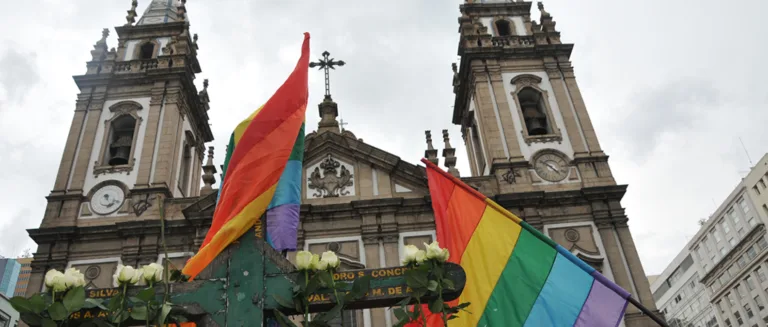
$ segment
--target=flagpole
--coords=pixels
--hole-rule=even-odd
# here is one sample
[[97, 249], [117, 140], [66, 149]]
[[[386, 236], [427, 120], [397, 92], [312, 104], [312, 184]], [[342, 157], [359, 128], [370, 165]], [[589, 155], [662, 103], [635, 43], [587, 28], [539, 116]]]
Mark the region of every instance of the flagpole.
[[647, 315], [655, 322], [660, 326], [664, 327], [668, 327], [668, 325], [660, 318], [654, 314], [647, 308], [641, 303], [632, 297], [631, 296], [626, 299], [642, 312]]

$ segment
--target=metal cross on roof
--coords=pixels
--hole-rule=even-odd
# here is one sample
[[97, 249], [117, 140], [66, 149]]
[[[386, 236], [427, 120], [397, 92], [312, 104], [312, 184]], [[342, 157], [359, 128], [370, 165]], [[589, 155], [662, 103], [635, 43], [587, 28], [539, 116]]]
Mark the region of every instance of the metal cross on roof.
[[329, 69], [335, 69], [335, 66], [344, 66], [345, 62], [341, 60], [336, 61], [333, 57], [329, 59], [330, 53], [327, 51], [322, 52], [323, 58], [318, 60], [318, 62], [310, 62], [309, 67], [311, 68], [318, 67], [324, 71], [325, 79], [325, 99], [331, 99], [330, 92], [329, 73]]

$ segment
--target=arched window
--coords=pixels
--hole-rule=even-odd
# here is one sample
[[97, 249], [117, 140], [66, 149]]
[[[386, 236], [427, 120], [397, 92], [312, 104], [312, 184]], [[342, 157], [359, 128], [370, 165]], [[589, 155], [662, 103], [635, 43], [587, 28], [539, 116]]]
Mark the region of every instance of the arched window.
[[530, 87], [526, 87], [518, 93], [518, 96], [527, 131], [529, 136], [544, 135], [550, 134], [552, 131], [548, 121], [546, 108], [541, 93], [535, 89]]
[[512, 29], [510, 24], [508, 20], [500, 19], [495, 22], [496, 29], [498, 34], [498, 36], [508, 36], [512, 35]]
[[114, 119], [111, 123], [108, 141], [108, 151], [106, 151], [107, 158], [105, 158], [109, 166], [124, 165], [129, 163], [134, 134], [136, 124], [136, 120], [133, 116], [126, 114]]
[[155, 44], [150, 42], [146, 42], [148, 43], [144, 43], [140, 48], [139, 57], [139, 59], [145, 60], [143, 59], [152, 59], [154, 52]]

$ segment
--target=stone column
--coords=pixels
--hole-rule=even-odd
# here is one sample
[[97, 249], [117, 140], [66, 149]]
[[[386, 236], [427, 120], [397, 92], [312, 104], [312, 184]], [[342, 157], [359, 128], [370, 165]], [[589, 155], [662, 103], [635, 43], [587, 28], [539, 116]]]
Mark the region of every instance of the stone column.
[[180, 125], [182, 123], [179, 105], [180, 89], [169, 89], [165, 99], [165, 103], [162, 115], [162, 123], [158, 128], [159, 137], [154, 174], [150, 179], [151, 187], [156, 187], [165, 188], [169, 190], [174, 186], [172, 184], [174, 168], [173, 164], [175, 160], [174, 155], [178, 150], [179, 134]]
[[[564, 126], [558, 126], [553, 117], [551, 117], [553, 124], [561, 130], [562, 134], [567, 135], [572, 145], [575, 154], [586, 155], [586, 148], [577, 123], [577, 118], [574, 114], [575, 108], [571, 103], [556, 63], [553, 58], [544, 58], [546, 70], [550, 81], [559, 110], [564, 122]], [[551, 108], [554, 113], [554, 108]]]
[[507, 93], [504, 87], [504, 82], [501, 67], [493, 59], [494, 65], [488, 65], [488, 69], [491, 77], [492, 93], [495, 97], [499, 112], [499, 118], [504, 129], [504, 138], [507, 144], [509, 152], [509, 161], [525, 161], [521, 152], [518, 138], [522, 136], [516, 128], [514, 124], [514, 119], [512, 115], [511, 110], [515, 109], [513, 104], [510, 104], [507, 97]]
[[498, 127], [493, 102], [490, 91], [488, 88], [488, 79], [485, 72], [475, 72], [475, 92], [474, 97], [476, 102], [475, 113], [475, 119], [479, 122], [479, 126], [478, 130], [481, 135], [479, 135], [483, 141], [484, 151], [489, 161], [491, 161], [486, 164], [491, 165], [495, 159], [507, 160], [502, 141], [504, 137]]
[[617, 233], [628, 265], [633, 278], [634, 284], [639, 294], [635, 294], [638, 296], [638, 300], [650, 310], [655, 310], [656, 308], [652, 295], [650, 291], [650, 286], [647, 279], [638, 254], [633, 240], [627, 224], [627, 219], [625, 218], [615, 223]]
[[602, 152], [597, 136], [588, 113], [578, 85], [576, 81], [573, 69], [569, 60], [565, 57], [558, 58], [559, 64], [565, 78], [565, 83], [567, 87], [567, 91], [578, 115], [578, 119], [579, 121], [589, 147], [589, 151], [593, 153], [597, 152], [600, 153]]
[[71, 125], [57, 175], [53, 189], [54, 193], [60, 192], [62, 193], [66, 191], [67, 183], [70, 177], [69, 175], [71, 171], [76, 151], [85, 122], [87, 112], [88, 94], [80, 93], [77, 98], [75, 113]]
[[147, 117], [147, 122], [143, 141], [142, 151], [139, 155], [141, 164], [138, 170], [136, 185], [137, 188], [145, 188], [149, 187], [152, 166], [156, 164], [153, 160], [153, 156], [155, 152], [155, 147], [156, 139], [160, 131], [160, 123], [161, 113], [164, 109], [165, 81], [160, 82], [155, 82], [151, 92], [151, 97]]
[[[101, 146], [101, 144], [95, 144], [97, 134], [97, 130], [101, 123], [101, 115], [103, 108], [106, 90], [106, 86], [102, 87], [96, 87], [91, 97], [90, 103], [87, 108], [88, 113], [78, 153], [76, 159], [74, 172], [71, 178], [70, 189], [74, 191], [78, 191], [83, 192], [83, 188], [86, 175], [93, 172], [88, 171], [89, 164], [97, 159], [91, 157], [94, 146]], [[106, 140], [102, 140], [104, 143]]]

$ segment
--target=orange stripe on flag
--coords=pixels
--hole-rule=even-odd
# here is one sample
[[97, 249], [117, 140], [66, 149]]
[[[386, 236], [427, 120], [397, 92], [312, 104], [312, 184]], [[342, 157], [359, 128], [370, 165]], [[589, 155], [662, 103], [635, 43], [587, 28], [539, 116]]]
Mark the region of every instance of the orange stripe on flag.
[[[240, 136], [229, 162], [210, 228], [198, 253], [190, 259], [183, 269], [183, 274], [190, 276], [190, 282], [222, 251], [246, 232], [261, 219], [273, 197], [278, 182], [284, 170], [305, 117], [308, 93], [309, 33], [305, 33], [300, 58], [292, 73], [283, 84], [265, 104], [249, 117], [250, 122]], [[242, 129], [242, 124], [237, 128]]]

